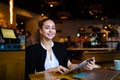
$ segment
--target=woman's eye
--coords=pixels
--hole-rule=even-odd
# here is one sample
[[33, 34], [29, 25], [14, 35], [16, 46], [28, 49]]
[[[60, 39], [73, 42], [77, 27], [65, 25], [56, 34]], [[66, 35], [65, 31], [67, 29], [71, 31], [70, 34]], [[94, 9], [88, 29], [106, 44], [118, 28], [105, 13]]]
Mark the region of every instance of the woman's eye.
[[46, 29], [49, 29], [47, 26]]
[[55, 27], [51, 29], [57, 29]]
[[47, 29], [49, 29], [49, 26], [44, 27]]

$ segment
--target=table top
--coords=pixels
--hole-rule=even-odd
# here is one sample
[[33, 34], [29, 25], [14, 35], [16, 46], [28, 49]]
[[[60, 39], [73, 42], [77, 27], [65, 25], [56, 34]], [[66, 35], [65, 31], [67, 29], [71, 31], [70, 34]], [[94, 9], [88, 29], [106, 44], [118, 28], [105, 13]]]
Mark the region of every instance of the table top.
[[83, 51], [111, 51], [116, 49], [114, 48], [67, 48], [67, 50], [78, 51], [78, 50]]
[[[119, 73], [120, 75], [120, 71], [107, 69], [98, 68], [88, 71], [80, 72], [74, 73], [76, 72], [67, 74], [66, 75], [58, 73], [46, 73], [34, 74], [30, 74], [29, 76], [31, 80], [117, 80], [112, 78], [115, 78]], [[83, 77], [77, 78], [76, 78], [75, 74], [79, 75], [83, 75], [84, 74], [85, 75], [83, 79]]]

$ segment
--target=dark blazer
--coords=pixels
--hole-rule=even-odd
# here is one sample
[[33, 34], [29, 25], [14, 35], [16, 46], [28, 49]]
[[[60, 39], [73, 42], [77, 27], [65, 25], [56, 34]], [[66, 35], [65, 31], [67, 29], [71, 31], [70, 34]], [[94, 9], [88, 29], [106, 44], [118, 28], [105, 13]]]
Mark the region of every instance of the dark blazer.
[[[25, 80], [30, 80], [28, 78], [28, 74], [34, 74], [35, 70], [38, 72], [40, 71], [44, 71], [45, 70], [44, 65], [46, 57], [46, 50], [42, 47], [40, 43], [38, 44], [37, 44], [30, 46], [26, 48], [25, 59]], [[56, 42], [54, 42], [54, 46], [52, 48], [55, 55], [58, 60], [59, 64], [65, 67], [67, 67], [67, 64], [69, 57], [67, 53], [67, 50], [65, 44]]]

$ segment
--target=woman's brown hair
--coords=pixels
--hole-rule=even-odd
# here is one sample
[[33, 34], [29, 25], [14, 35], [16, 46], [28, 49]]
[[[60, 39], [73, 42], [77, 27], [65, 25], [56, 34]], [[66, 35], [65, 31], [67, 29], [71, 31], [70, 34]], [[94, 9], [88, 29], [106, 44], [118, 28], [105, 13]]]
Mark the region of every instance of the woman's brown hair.
[[44, 22], [48, 20], [52, 20], [48, 18], [46, 18], [40, 21], [39, 22], [38, 24], [39, 28], [42, 28]]

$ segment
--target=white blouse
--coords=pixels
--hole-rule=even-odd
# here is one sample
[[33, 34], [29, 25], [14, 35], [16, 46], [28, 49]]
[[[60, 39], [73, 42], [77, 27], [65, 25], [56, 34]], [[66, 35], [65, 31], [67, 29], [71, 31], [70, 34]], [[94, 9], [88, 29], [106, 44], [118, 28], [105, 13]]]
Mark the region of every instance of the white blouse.
[[[59, 63], [55, 55], [54, 54], [53, 50], [51, 50], [52, 55], [51, 53], [52, 60], [51, 58], [50, 60], [50, 56], [48, 52], [48, 50], [46, 56], [45, 65], [44, 63], [45, 70], [59, 66]], [[42, 47], [45, 49], [46, 49], [44, 45], [41, 43]], [[50, 47], [53, 47], [54, 45], [53, 41], [52, 43], [52, 46]], [[51, 49], [52, 49], [52, 48], [51, 48]]]

